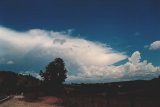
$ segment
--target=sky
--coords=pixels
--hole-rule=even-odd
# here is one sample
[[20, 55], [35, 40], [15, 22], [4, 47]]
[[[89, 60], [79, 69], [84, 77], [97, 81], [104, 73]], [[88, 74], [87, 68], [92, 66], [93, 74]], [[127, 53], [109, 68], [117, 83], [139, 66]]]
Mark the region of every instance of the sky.
[[60, 57], [64, 60], [68, 73], [68, 77], [66, 82], [74, 82], [78, 83], [85, 82], [89, 82], [93, 83], [98, 82], [110, 82], [143, 79], [151, 79], [160, 76], [160, 13], [160, 0], [11, 0], [0, 0], [0, 70], [9, 70], [25, 74], [31, 74], [39, 78], [40, 78], [38, 74], [40, 70], [44, 70], [48, 63], [54, 60], [55, 58]]

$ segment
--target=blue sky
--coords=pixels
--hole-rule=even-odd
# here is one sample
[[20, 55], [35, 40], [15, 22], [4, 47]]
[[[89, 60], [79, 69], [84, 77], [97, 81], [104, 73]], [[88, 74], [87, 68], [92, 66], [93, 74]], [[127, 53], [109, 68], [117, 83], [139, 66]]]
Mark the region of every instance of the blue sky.
[[[1, 39], [0, 37], [1, 43], [1, 51], [7, 51], [0, 53], [0, 70], [14, 70], [20, 72], [37, 72], [44, 67], [47, 63], [56, 57], [62, 57], [66, 60], [67, 66], [70, 71], [69, 77], [70, 75], [72, 81], [79, 81], [83, 78], [92, 78], [101, 74], [102, 67], [104, 69], [103, 72], [109, 72], [108, 69], [113, 73], [106, 74], [103, 80], [97, 79], [95, 80], [90, 79], [86, 81], [107, 81], [114, 81], [111, 77], [116, 77], [115, 81], [125, 79], [123, 78], [132, 79], [137, 79], [136, 77], [140, 77], [139, 79], [143, 79], [157, 75], [158, 75], [159, 71], [158, 70], [148, 69], [148, 64], [145, 70], [155, 71], [155, 73], [144, 73], [144, 76], [137, 73], [126, 74], [121, 72], [124, 76], [118, 77], [110, 69], [115, 69], [115, 67], [123, 66], [128, 63], [133, 62], [128, 60], [132, 55], [141, 58], [142, 64], [145, 59], [150, 63], [152, 63], [153, 67], [160, 67], [160, 54], [160, 13], [159, 15], [160, 7], [160, 1], [158, 0], [97, 0], [11, 0], [0, 0], [0, 11]], [[75, 60], [70, 62], [71, 57], [79, 57], [79, 56], [73, 56], [72, 53], [65, 55], [55, 56], [45, 55], [45, 59], [39, 58], [35, 58], [35, 53], [41, 51], [34, 46], [41, 43], [49, 42], [50, 39], [64, 45], [62, 42], [70, 41], [63, 48], [63, 50], [67, 48], [73, 49], [73, 47], [70, 48], [70, 44], [79, 45], [84, 42], [84, 46], [79, 50], [75, 49], [77, 55], [80, 55], [81, 52], [88, 53], [87, 46], [89, 45], [93, 50], [93, 54], [90, 55], [91, 59], [83, 60], [84, 64], [88, 64], [91, 66], [102, 66], [94, 69], [98, 69], [101, 73], [99, 74], [94, 72], [93, 67], [89, 68], [85, 68], [82, 63], [75, 64]], [[27, 54], [26, 54], [20, 59], [18, 59], [19, 54], [12, 51], [8, 51], [6, 49], [15, 50], [15, 46], [10, 49], [13, 44], [17, 44], [19, 41], [18, 45], [25, 44], [23, 48], [28, 48]], [[37, 35], [40, 33], [46, 41], [41, 41], [41, 39], [35, 40], [36, 43], [30, 46], [28, 41], [33, 39], [32, 35]], [[113, 59], [101, 60], [105, 57], [106, 59], [110, 55], [109, 53], [113, 54], [112, 58], [116, 56], [117, 60]], [[55, 34], [51, 34], [52, 38], [48, 38], [49, 34], [51, 31]], [[28, 37], [21, 38], [19, 36], [24, 34], [24, 36], [28, 35]], [[101, 55], [102, 58], [96, 59], [97, 55]], [[61, 50], [62, 48], [58, 46], [55, 50]], [[140, 69], [136, 64], [136, 68], [140, 71], [145, 71]], [[129, 71], [133, 72], [137, 71], [135, 69], [132, 71], [131, 66]], [[93, 61], [97, 62], [98, 59], [99, 63], [89, 63]], [[9, 41], [10, 45], [6, 45], [7, 41]], [[86, 69], [91, 71], [89, 72], [85, 72]], [[77, 75], [82, 78], [77, 79]], [[25, 42], [20, 43], [21, 39]], [[58, 51], [53, 50], [54, 54]], [[11, 38], [16, 41], [10, 41]], [[20, 46], [18, 50], [22, 50]], [[42, 62], [38, 65], [37, 64], [38, 62]], [[28, 49], [33, 48], [32, 51]], [[33, 29], [39, 29], [33, 31]], [[29, 61], [32, 59], [34, 61]], [[47, 50], [45, 47], [45, 51]], [[134, 75], [133, 77], [130, 75]]]

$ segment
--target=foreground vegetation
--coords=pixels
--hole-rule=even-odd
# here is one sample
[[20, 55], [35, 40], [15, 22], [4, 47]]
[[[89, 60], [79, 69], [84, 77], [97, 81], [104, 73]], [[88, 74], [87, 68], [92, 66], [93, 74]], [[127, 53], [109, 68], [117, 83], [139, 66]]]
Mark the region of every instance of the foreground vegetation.
[[[63, 60], [59, 58], [57, 58], [52, 62], [50, 62], [47, 66], [45, 70], [39, 72], [42, 78], [42, 80], [40, 80], [30, 75], [24, 75], [9, 71], [0, 71], [0, 96], [13, 95], [20, 95], [20, 94], [24, 96], [24, 102], [22, 102], [27, 104], [27, 102], [26, 101], [37, 102], [41, 104], [42, 100], [38, 100], [43, 96], [57, 96], [55, 97], [61, 99], [60, 105], [62, 105], [66, 107], [160, 107], [160, 77], [152, 80], [142, 80], [110, 83], [88, 84], [64, 84], [63, 82], [65, 81], [66, 77], [67, 69], [66, 71], [65, 66]], [[53, 105], [52, 103], [51, 101], [51, 105]]]
[[[63, 94], [58, 93], [56, 96], [59, 95], [57, 98], [61, 99], [61, 102], [59, 102], [59, 105], [63, 105], [65, 107], [117, 107], [159, 107], [160, 105], [160, 78], [156, 78], [156, 79], [145, 81], [144, 80], [132, 81], [124, 82], [96, 84], [64, 84], [63, 86], [64, 90]], [[41, 81], [36, 79], [37, 78], [28, 75], [24, 75], [16, 74], [12, 72], [7, 72], [3, 71], [5, 72], [0, 72], [0, 76], [4, 78], [2, 79], [1, 77], [0, 86], [3, 88], [0, 88], [1, 92], [1, 95], [8, 94], [8, 95], [12, 94], [16, 95], [18, 91], [20, 95], [20, 90], [24, 92], [24, 98], [25, 104], [31, 104], [30, 102], [34, 103], [36, 105], [41, 104], [43, 100], [38, 100], [43, 96], [47, 96], [48, 94], [44, 93], [44, 91], [41, 87]], [[10, 88], [4, 87], [1, 86], [8, 86], [8, 84]], [[10, 79], [14, 77], [14, 76], [18, 79]], [[52, 101], [50, 104], [53, 105]], [[9, 73], [9, 76], [5, 76], [8, 75]]]
[[63, 102], [65, 106], [66, 107], [91, 107], [160, 107], [160, 78], [156, 78], [156, 79], [145, 81], [141, 80], [137, 81], [121, 82], [114, 83], [98, 84], [78, 84], [66, 85], [65, 87], [67, 91], [68, 94], [64, 96], [63, 97]]

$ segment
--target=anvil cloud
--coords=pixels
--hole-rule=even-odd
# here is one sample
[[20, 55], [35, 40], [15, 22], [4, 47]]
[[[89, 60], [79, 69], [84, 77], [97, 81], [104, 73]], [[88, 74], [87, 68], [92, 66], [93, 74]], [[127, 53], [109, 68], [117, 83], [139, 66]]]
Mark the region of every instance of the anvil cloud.
[[119, 52], [107, 45], [99, 42], [90, 41], [83, 38], [77, 37], [73, 37], [71, 33], [50, 31], [38, 29], [32, 29], [28, 31], [24, 31], [22, 32], [14, 30], [1, 26], [0, 29], [0, 70], [14, 70], [18, 72], [30, 72], [31, 74], [35, 74], [39, 72], [39, 70], [43, 69], [49, 62], [53, 60], [57, 57], [61, 57], [65, 61], [68, 71], [68, 77], [67, 81], [70, 82], [78, 81], [81, 82], [102, 82], [133, 79], [140, 77], [144, 77], [148, 75], [152, 75], [155, 73], [159, 73], [160, 71], [159, 67], [156, 67], [146, 61], [140, 62], [140, 52], [137, 51], [129, 58], [127, 63], [123, 65], [115, 66], [113, 64], [125, 59], [129, 57], [123, 52]]

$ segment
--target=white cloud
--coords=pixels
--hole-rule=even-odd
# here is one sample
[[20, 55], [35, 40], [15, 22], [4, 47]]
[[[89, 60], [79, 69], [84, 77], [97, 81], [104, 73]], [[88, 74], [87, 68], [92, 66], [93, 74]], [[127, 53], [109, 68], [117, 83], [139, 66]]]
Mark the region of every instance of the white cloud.
[[[42, 30], [38, 29], [34, 29], [24, 32], [20, 32], [10, 29], [4, 27], [0, 27], [0, 64], [4, 63], [7, 64], [6, 67], [11, 66], [13, 69], [17, 67], [21, 73], [23, 71], [28, 71], [32, 74], [39, 78], [40, 78], [37, 72], [33, 72], [42, 69], [51, 61], [56, 57], [60, 57], [64, 59], [67, 68], [69, 72], [68, 75], [67, 82], [71, 81], [82, 82], [107, 82], [123, 80], [142, 79], [148, 79], [156, 76], [160, 73], [160, 68], [154, 66], [146, 61], [141, 61], [141, 57], [140, 52], [136, 51], [132, 55], [128, 60], [128, 62], [123, 65], [118, 66], [114, 66], [113, 64], [122, 60], [126, 59], [128, 57], [124, 53], [118, 52], [105, 44], [99, 42], [95, 42], [91, 41], [81, 38], [71, 36], [71, 32], [67, 33], [63, 32], [58, 32]], [[8, 64], [12, 64], [13, 65], [8, 65]], [[5, 66], [3, 65], [3, 69]]]
[[39, 74], [40, 73], [37, 73], [33, 71], [21, 71], [20, 74], [25, 75], [31, 75], [39, 79], [42, 79]]
[[14, 61], [10, 60], [11, 61], [7, 61], [7, 64], [14, 64]]
[[129, 62], [135, 64], [136, 64], [140, 62], [141, 56], [139, 51], [135, 51], [129, 59], [128, 57]]
[[1, 59], [0, 57], [0, 64], [14, 64], [14, 61], [10, 60], [6, 60], [6, 59], [2, 57]]
[[135, 75], [143, 75], [151, 73], [158, 73], [160, 72], [160, 68], [158, 67], [153, 66], [152, 63], [148, 63], [147, 60], [142, 61], [141, 63], [140, 59], [141, 60], [140, 52], [136, 51], [136, 53], [135, 51], [129, 59], [129, 60], [130, 61], [125, 64], [120, 66], [121, 70], [127, 74], [124, 75], [129, 74], [130, 76]]
[[[93, 75], [100, 75], [98, 71], [104, 70], [105, 67], [113, 64], [127, 58], [127, 57], [124, 53], [120, 52], [118, 52], [105, 44], [98, 42], [94, 42], [81, 38], [77, 37], [73, 37], [71, 36], [71, 32], [67, 33], [63, 32], [58, 32], [42, 30], [38, 29], [34, 29], [24, 32], [20, 32], [10, 29], [4, 27], [0, 27], [0, 57], [2, 57], [8, 60], [12, 59], [17, 63], [13, 65], [20, 64], [24, 67], [29, 71], [34, 70], [34, 67], [44, 64], [44, 61], [46, 65], [47, 65], [50, 60], [51, 62], [54, 58], [59, 57], [63, 58], [65, 60], [67, 68], [70, 70], [69, 75], [72, 75], [82, 73], [88, 73], [89, 76], [90, 74], [89, 73], [93, 73]], [[43, 69], [42, 67], [38, 70]], [[34, 64], [35, 66], [32, 65]], [[90, 71], [88, 72], [85, 71]]]
[[[84, 73], [80, 73], [76, 75], [69, 76], [71, 82], [72, 81], [77, 80], [82, 82], [86, 81], [93, 82], [105, 82], [122, 81], [129, 80], [146, 79], [151, 79], [160, 75], [160, 67], [156, 67], [151, 64], [153, 63], [149, 63], [145, 60], [141, 62], [140, 60], [141, 60], [140, 52], [139, 51], [135, 51], [128, 60], [129, 61], [124, 64], [119, 66], [114, 66], [112, 65], [100, 67], [94, 66], [89, 67], [91, 68], [86, 69]], [[101, 68], [102, 69], [97, 69], [97, 68]]]
[[156, 42], [151, 43], [149, 47], [150, 50], [156, 50], [160, 49], [160, 41], [154, 41]]

